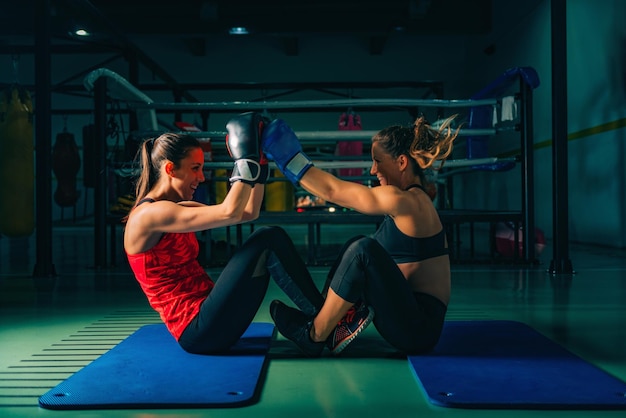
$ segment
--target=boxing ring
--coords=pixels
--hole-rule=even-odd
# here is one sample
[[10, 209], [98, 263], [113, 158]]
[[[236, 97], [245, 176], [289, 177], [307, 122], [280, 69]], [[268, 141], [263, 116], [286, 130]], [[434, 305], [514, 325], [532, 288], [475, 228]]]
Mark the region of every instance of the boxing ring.
[[[228, 114], [234, 114], [255, 110], [261, 112], [325, 112], [349, 109], [356, 111], [386, 111], [391, 109], [405, 111], [414, 117], [423, 109], [435, 109], [442, 119], [454, 113], [459, 113], [465, 117], [458, 139], [465, 147], [465, 155], [461, 156], [454, 154], [437, 173], [438, 197], [436, 204], [451, 241], [451, 259], [461, 261], [461, 252], [460, 225], [469, 225], [469, 258], [474, 258], [474, 223], [486, 223], [492, 226], [498, 222], [509, 222], [515, 225], [515, 245], [521, 244], [522, 253], [515, 252], [512, 262], [535, 262], [534, 243], [534, 207], [532, 93], [539, 81], [535, 71], [530, 67], [512, 68], [468, 100], [392, 98], [358, 98], [295, 100], [219, 101], [192, 103], [156, 102], [115, 73], [102, 69], [87, 75], [84, 87], [94, 95], [97, 143], [106, 143], [104, 127], [106, 115], [106, 104], [112, 100], [124, 102], [130, 111], [139, 116], [139, 137], [150, 137], [171, 129], [158, 129], [157, 114]], [[521, 170], [521, 206], [514, 210], [496, 210], [466, 209], [454, 207], [452, 187], [454, 177], [473, 171], [507, 171], [515, 169]], [[382, 218], [346, 210], [310, 211], [287, 210], [278, 212], [263, 211], [258, 219], [251, 223], [227, 228], [227, 240], [230, 244], [231, 228], [236, 230], [236, 247], [242, 243], [242, 227], [266, 224], [301, 224], [307, 227], [308, 264], [319, 264], [318, 254], [321, 243], [321, 226], [325, 224], [378, 224]], [[339, 141], [362, 141], [366, 145], [377, 130], [314, 130], [298, 129], [297, 123], [292, 125], [305, 150], [319, 168], [329, 170], [353, 168], [368, 173], [372, 161], [368, 151], [360, 155], [340, 155], [316, 151], [336, 145]], [[104, 213], [106, 205], [95, 211], [96, 265], [103, 266], [106, 262], [106, 227], [110, 226], [111, 256], [115, 257], [115, 227], [119, 225], [120, 217]], [[212, 173], [232, 169], [232, 163], [226, 151], [224, 141], [225, 130], [185, 132], [211, 142], [213, 159], [205, 162], [205, 170]], [[518, 148], [516, 155], [490, 155], [487, 145], [489, 138], [496, 138], [504, 132], [515, 133]], [[101, 195], [100, 203], [105, 201], [107, 186], [101, 181], [94, 192]], [[99, 164], [115, 170], [103, 155], [99, 155]], [[345, 179], [367, 182], [372, 176], [363, 175]], [[226, 182], [228, 177], [212, 176], [211, 181]], [[206, 259], [211, 260], [211, 245], [207, 245]], [[210, 243], [210, 231], [206, 231], [207, 243]], [[285, 179], [272, 177], [273, 181], [286, 181]], [[489, 253], [493, 261], [493, 245]], [[288, 123], [290, 117], [281, 115]], [[128, 168], [128, 161], [120, 163]]]

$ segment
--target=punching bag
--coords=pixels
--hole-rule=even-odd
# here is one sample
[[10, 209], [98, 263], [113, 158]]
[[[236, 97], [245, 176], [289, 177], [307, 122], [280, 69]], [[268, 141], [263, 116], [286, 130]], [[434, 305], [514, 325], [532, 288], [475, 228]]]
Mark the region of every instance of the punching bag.
[[82, 130], [83, 158], [83, 185], [87, 188], [95, 188], [97, 181], [97, 175], [98, 168], [96, 163], [95, 148], [96, 136], [94, 124], [85, 125]]
[[3, 91], [0, 98], [0, 233], [9, 237], [21, 237], [31, 235], [34, 230], [34, 148], [33, 125], [33, 108], [30, 93], [16, 84]]
[[[361, 130], [362, 128], [360, 116], [351, 110], [341, 114], [338, 128], [342, 131], [348, 131]], [[338, 141], [335, 154], [339, 156], [357, 156], [363, 154], [362, 141]], [[359, 168], [342, 168], [338, 171], [339, 176], [363, 176], [363, 170]], [[357, 183], [361, 181], [353, 180]]]
[[80, 157], [77, 145], [72, 134], [66, 131], [58, 134], [52, 150], [52, 169], [57, 180], [57, 187], [53, 195], [55, 203], [62, 207], [70, 207], [75, 205], [79, 197], [79, 193], [77, 189], [77, 175], [81, 165]]

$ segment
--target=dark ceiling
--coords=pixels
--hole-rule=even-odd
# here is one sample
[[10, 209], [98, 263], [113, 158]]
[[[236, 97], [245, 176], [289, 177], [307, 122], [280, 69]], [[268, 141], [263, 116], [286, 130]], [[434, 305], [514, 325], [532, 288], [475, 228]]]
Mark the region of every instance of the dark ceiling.
[[7, 47], [18, 37], [33, 35], [36, 27], [34, 15], [50, 10], [50, 33], [54, 44], [74, 42], [69, 33], [75, 25], [86, 25], [94, 34], [90, 41], [81, 40], [82, 44], [120, 45], [137, 36], [157, 36], [167, 35], [181, 38], [193, 54], [201, 54], [203, 42], [209, 37], [224, 34], [233, 26], [247, 26], [254, 36], [279, 36], [289, 41], [284, 45], [297, 48], [297, 36], [312, 34], [350, 34], [369, 37], [371, 46], [383, 43], [386, 36], [395, 31], [424, 35], [455, 35], [488, 33], [491, 28], [491, 0], [327, 0], [315, 1], [281, 0], [152, 0], [146, 1], [116, 0], [2, 0], [0, 8], [0, 46]]

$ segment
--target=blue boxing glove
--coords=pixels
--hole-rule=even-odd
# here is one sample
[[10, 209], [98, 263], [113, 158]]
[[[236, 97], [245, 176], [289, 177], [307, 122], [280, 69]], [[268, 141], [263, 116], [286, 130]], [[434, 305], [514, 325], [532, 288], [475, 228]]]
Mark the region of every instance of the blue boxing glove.
[[262, 135], [262, 149], [269, 159], [274, 160], [281, 172], [295, 185], [297, 185], [307, 170], [314, 165], [307, 155], [303, 153], [301, 145], [297, 137], [291, 128], [282, 119], [276, 119], [266, 126]]
[[228, 132], [226, 136], [226, 143], [229, 154], [235, 161], [234, 167], [230, 179], [230, 183], [237, 181], [241, 181], [248, 184], [253, 185], [257, 183], [266, 183], [269, 173], [266, 159], [261, 149], [261, 134], [268, 120], [255, 112], [246, 112], [230, 119], [226, 126]]

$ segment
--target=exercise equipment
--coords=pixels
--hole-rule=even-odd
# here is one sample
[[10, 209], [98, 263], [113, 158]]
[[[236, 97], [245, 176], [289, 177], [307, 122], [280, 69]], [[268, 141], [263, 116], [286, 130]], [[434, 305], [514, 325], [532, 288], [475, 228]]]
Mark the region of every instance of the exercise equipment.
[[[523, 257], [523, 247], [524, 249], [523, 238], [524, 235], [522, 226], [517, 226], [517, 237], [515, 232], [516, 224], [510, 221], [508, 222], [499, 222], [495, 224], [493, 233], [494, 235], [495, 248], [498, 253], [505, 257]], [[546, 245], [545, 233], [541, 229], [536, 227], [534, 231], [535, 243], [535, 255], [538, 256], [542, 253]], [[515, 252], [516, 242], [518, 247], [517, 255]]]
[[262, 149], [268, 159], [273, 160], [280, 170], [294, 185], [298, 185], [300, 180], [308, 170], [313, 166], [313, 162], [303, 151], [301, 143], [292, 128], [282, 119], [274, 119], [264, 128], [262, 139]]
[[0, 196], [0, 233], [10, 237], [21, 237], [31, 235], [34, 229], [34, 161], [33, 108], [30, 94], [26, 89], [14, 83], [0, 94]]
[[42, 408], [59, 410], [189, 408], [236, 407], [250, 404], [257, 401], [262, 386], [269, 348], [274, 334], [274, 324], [260, 322], [251, 324], [235, 346], [222, 355], [199, 355], [185, 352], [174, 339], [163, 324], [153, 324], [143, 326], [112, 349], [40, 397], [39, 404]]
[[57, 187], [53, 195], [55, 203], [61, 207], [68, 207], [75, 206], [80, 194], [77, 188], [77, 175], [81, 165], [81, 161], [77, 145], [74, 139], [74, 135], [65, 130], [58, 134], [52, 149], [52, 169], [57, 181]]
[[409, 356], [407, 362], [431, 403], [444, 407], [490, 409], [566, 409], [570, 410], [593, 409], [626, 409], [626, 383], [582, 359], [525, 324], [516, 321], [496, 320], [478, 321], [447, 321], [439, 343], [431, 353]]
[[[437, 206], [446, 216], [452, 231], [462, 223], [509, 221], [524, 222], [524, 234], [532, 233], [534, 226], [533, 174], [534, 161], [532, 157], [533, 131], [532, 106], [532, 89], [538, 81], [535, 70], [523, 66], [507, 72], [504, 78], [508, 80], [507, 97], [512, 93], [519, 110], [514, 130], [510, 122], [503, 127], [490, 125], [479, 128], [469, 128], [466, 122], [460, 126], [459, 136], [495, 136], [514, 143], [498, 144], [499, 148], [519, 146], [519, 155], [476, 157], [446, 161], [445, 169], [437, 174], [438, 193]], [[378, 111], [378, 107], [394, 111], [408, 110], [413, 117], [417, 108], [434, 108], [439, 118], [454, 113], [467, 114], [469, 108], [486, 106], [490, 109], [499, 107], [502, 97], [492, 92], [489, 98], [468, 100], [418, 99], [393, 97], [389, 98], [342, 99], [330, 98], [315, 100], [268, 100], [264, 92], [263, 100], [196, 102], [155, 102], [151, 100], [138, 98], [125, 100], [131, 110], [149, 110], [170, 113], [208, 114], [234, 112], [258, 111], [271, 114], [306, 111], [314, 114], [334, 109], [362, 111], [360, 109]], [[475, 169], [497, 171], [512, 164], [520, 169], [521, 207], [494, 207], [489, 209], [471, 204], [465, 209], [453, 201], [452, 178], [457, 174]], [[351, 131], [338, 130], [335, 124], [331, 130], [297, 131], [297, 137], [306, 151], [310, 149], [317, 168], [326, 169], [360, 168], [363, 173], [372, 164], [361, 157], [348, 157], [338, 158], [321, 151], [322, 147], [334, 149], [338, 141], [369, 141], [376, 131], [355, 130]], [[229, 169], [233, 165], [217, 159], [204, 167], [208, 170], [215, 170], [215, 203], [221, 203], [228, 190]], [[112, 98], [122, 100], [117, 91], [117, 86], [110, 86], [107, 82], [107, 89], [95, 89], [94, 102], [98, 104]], [[429, 83], [423, 85], [428, 91], [417, 96], [426, 97], [441, 97], [440, 83]], [[225, 131], [212, 131], [207, 124], [204, 132], [196, 134], [213, 138], [223, 138]], [[523, 256], [520, 261], [535, 262], [534, 247], [525, 246]], [[461, 240], [452, 235], [450, 240], [455, 242], [456, 251], [451, 255], [454, 261], [461, 260]], [[384, 83], [358, 83], [360, 88], [395, 87]], [[274, 97], [301, 92], [300, 86], [287, 83], [291, 91], [277, 93]], [[213, 141], [214, 151], [221, 156], [224, 149], [223, 141]], [[472, 226], [470, 234], [470, 258], [477, 258], [473, 243], [474, 235]], [[284, 90], [284, 83], [270, 83], [269, 88]], [[337, 96], [343, 95], [324, 89], [319, 91]], [[97, 236], [101, 231], [101, 223], [96, 222]], [[531, 238], [525, 237], [524, 242], [532, 242]], [[274, 169], [276, 164], [270, 163], [269, 169]], [[349, 221], [341, 216], [335, 218]], [[500, 135], [510, 131], [511, 135]], [[88, 90], [93, 91], [88, 82]]]
[[[497, 113], [497, 108], [493, 105], [484, 105], [474, 106], [470, 108], [467, 127], [471, 129], [483, 129], [492, 127], [499, 122], [513, 120], [512, 109], [515, 105], [515, 99], [511, 96], [502, 97], [514, 83], [522, 82], [531, 89], [536, 89], [540, 83], [538, 74], [533, 67], [514, 67], [507, 70], [501, 75], [471, 97], [471, 100], [479, 101], [484, 99], [501, 97], [500, 103], [501, 111], [500, 117]], [[478, 159], [488, 157], [488, 144], [489, 136], [483, 135], [471, 135], [466, 138], [468, 159]], [[506, 171], [511, 169], [515, 166], [515, 162], [502, 160], [487, 164], [476, 164], [472, 169], [487, 171]]]
[[[362, 129], [361, 117], [350, 108], [348, 111], [341, 114], [339, 120], [338, 129], [341, 131], [361, 131]], [[336, 146], [335, 155], [340, 156], [363, 156], [363, 150], [362, 141], [358, 141], [338, 141]], [[337, 171], [340, 177], [353, 177], [362, 176], [364, 170], [357, 168], [342, 168]]]
[[83, 159], [83, 185], [87, 188], [95, 188], [97, 181], [97, 170], [95, 144], [96, 139], [95, 124], [87, 124], [82, 129]]

